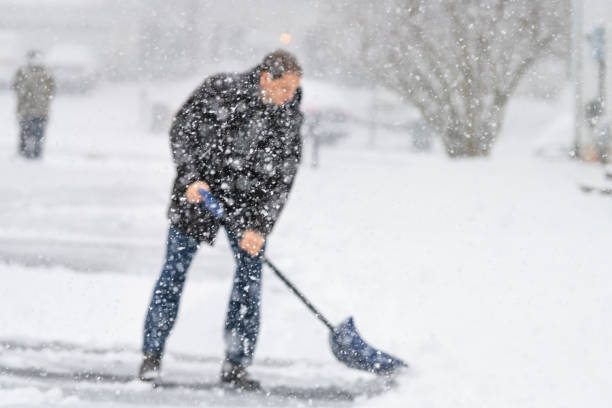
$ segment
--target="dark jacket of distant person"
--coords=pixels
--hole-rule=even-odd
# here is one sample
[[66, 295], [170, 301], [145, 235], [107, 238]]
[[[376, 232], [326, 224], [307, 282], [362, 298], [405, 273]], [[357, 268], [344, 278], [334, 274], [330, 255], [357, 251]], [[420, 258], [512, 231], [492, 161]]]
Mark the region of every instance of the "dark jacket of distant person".
[[262, 70], [259, 65], [248, 72], [219, 74], [209, 77], [194, 91], [175, 116], [170, 133], [172, 154], [177, 168], [177, 174], [173, 187], [168, 216], [172, 225], [198, 240], [212, 244], [220, 226], [219, 222], [200, 205], [187, 202], [184, 192], [193, 181], [202, 180], [209, 184], [212, 193], [222, 204], [228, 215], [230, 232], [238, 236], [245, 230], [254, 230], [265, 236], [270, 233], [284, 206], [293, 183], [301, 157], [302, 143], [300, 128], [303, 121], [303, 113], [299, 110], [302, 92], [299, 87], [292, 99], [281, 106], [263, 103], [260, 95], [259, 80]]
[[19, 120], [43, 119], [48, 117], [51, 102], [56, 90], [55, 80], [49, 71], [41, 64], [36, 63], [25, 65], [18, 70], [13, 79], [12, 86], [17, 96], [17, 113]]

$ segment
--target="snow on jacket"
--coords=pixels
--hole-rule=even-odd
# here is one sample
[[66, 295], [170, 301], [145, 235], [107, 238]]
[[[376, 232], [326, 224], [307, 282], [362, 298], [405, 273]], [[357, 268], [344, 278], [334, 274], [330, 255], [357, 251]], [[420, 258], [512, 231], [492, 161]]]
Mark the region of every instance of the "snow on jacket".
[[170, 133], [172, 155], [177, 168], [177, 176], [174, 183], [168, 215], [171, 224], [175, 227], [200, 241], [213, 244], [220, 225], [201, 205], [188, 203], [184, 192], [193, 181], [202, 180], [210, 185], [212, 193], [223, 205], [230, 221], [227, 226], [233, 234], [239, 236], [247, 229], [256, 231], [265, 236], [270, 233], [284, 206], [293, 183], [301, 157], [302, 145], [300, 131], [304, 116], [299, 109], [302, 90], [298, 89], [292, 100], [281, 106], [262, 103], [259, 86], [261, 68], [257, 67], [245, 73], [219, 74], [208, 77], [191, 95], [176, 115]]
[[55, 81], [53, 77], [43, 65], [26, 65], [18, 70], [12, 82], [12, 87], [15, 91], [17, 95], [17, 113], [20, 120], [24, 120], [36, 118], [46, 118], [49, 113], [50, 104], [56, 89]]

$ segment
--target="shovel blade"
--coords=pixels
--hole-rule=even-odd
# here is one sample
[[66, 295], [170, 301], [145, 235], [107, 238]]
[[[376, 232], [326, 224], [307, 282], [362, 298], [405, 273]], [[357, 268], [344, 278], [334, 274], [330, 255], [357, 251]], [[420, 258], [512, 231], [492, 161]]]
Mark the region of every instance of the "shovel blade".
[[331, 332], [329, 339], [332, 351], [337, 359], [349, 367], [370, 372], [379, 375], [391, 375], [399, 369], [408, 365], [400, 359], [376, 349], [366, 343], [361, 337], [355, 327], [353, 318], [349, 317], [339, 325]]

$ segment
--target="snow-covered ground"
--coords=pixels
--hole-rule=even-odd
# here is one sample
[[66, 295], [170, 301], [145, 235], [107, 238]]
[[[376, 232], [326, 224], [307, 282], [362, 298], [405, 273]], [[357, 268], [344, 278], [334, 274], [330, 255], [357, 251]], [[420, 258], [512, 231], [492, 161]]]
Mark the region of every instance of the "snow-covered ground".
[[[375, 149], [368, 147], [367, 127], [352, 127], [352, 137], [322, 152], [320, 168], [311, 169], [306, 159], [290, 201], [270, 241], [268, 254], [334, 323], [352, 314], [365, 340], [408, 361], [412, 368], [389, 389], [371, 376], [342, 367], [329, 352], [326, 330], [270, 272], [264, 276], [263, 327], [253, 372], [270, 389], [302, 390], [307, 397], [294, 399], [275, 394], [267, 398], [228, 394], [218, 389], [153, 389], [128, 379], [137, 369], [145, 307], [161, 265], [166, 231], [165, 211], [174, 171], [165, 134], [149, 134], [143, 124], [143, 91], [136, 85], [107, 85], [88, 96], [59, 96], [53, 108], [44, 160], [30, 163], [15, 156], [17, 126], [13, 116], [14, 102], [11, 94], [0, 94], [0, 356], [0, 406], [347, 406], [370, 407], [608, 407], [612, 405], [611, 292], [609, 237], [612, 230], [612, 201], [604, 196], [582, 194], [576, 180], [601, 174], [600, 169], [570, 161], [555, 152], [571, 141], [571, 99], [567, 96], [552, 104], [523, 98], [512, 103], [502, 137], [489, 160], [449, 161], [438, 148], [434, 154], [411, 154], [409, 140], [400, 135], [379, 134]], [[202, 248], [191, 270], [178, 321], [170, 340], [164, 368], [168, 379], [215, 382], [222, 353], [222, 328], [233, 265], [223, 236], [214, 248]], [[360, 115], [365, 114], [364, 94], [306, 81], [306, 101], [325, 101], [327, 97]], [[194, 83], [148, 87], [175, 109]], [[310, 390], [346, 390], [360, 395], [355, 401], [308, 399]], [[88, 371], [107, 382], [81, 381]]]

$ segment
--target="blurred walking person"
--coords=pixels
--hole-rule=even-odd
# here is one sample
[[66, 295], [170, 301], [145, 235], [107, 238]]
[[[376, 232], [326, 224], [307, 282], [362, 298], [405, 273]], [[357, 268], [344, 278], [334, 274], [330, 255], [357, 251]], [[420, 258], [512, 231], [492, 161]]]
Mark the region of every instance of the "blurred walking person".
[[37, 159], [41, 157], [51, 102], [55, 94], [56, 86], [54, 78], [48, 70], [42, 63], [42, 55], [39, 51], [31, 50], [26, 55], [26, 64], [18, 69], [11, 85], [17, 96], [17, 115], [20, 127], [18, 152], [22, 156], [29, 159]]

